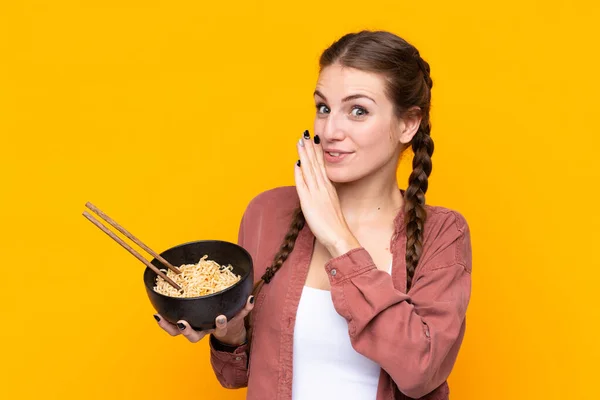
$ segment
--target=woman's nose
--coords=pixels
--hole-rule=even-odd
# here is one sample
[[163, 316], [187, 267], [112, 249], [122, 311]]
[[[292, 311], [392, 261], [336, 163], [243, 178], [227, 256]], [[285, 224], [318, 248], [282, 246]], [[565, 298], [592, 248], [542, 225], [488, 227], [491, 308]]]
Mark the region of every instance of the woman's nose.
[[340, 141], [344, 139], [346, 135], [343, 125], [343, 122], [339, 120], [339, 118], [334, 115], [330, 115], [327, 119], [322, 133], [323, 138], [328, 141]]

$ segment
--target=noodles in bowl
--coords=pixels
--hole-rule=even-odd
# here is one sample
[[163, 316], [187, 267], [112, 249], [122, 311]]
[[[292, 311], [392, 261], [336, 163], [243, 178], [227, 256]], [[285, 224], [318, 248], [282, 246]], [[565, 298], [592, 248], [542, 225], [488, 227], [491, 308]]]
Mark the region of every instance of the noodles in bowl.
[[[162, 319], [174, 324], [183, 319], [196, 331], [215, 329], [215, 319], [223, 314], [229, 321], [244, 308], [253, 289], [254, 273], [252, 256], [242, 247], [232, 242], [213, 240], [202, 240], [182, 244], [165, 250], [160, 255], [174, 266], [180, 266], [180, 274], [165, 273], [184, 290], [180, 293], [168, 283], [158, 279], [157, 272], [147, 267], [144, 272], [143, 280], [147, 295], [153, 307]], [[167, 267], [156, 258], [150, 262], [159, 270]]]
[[161, 277], [157, 276], [154, 291], [161, 294], [171, 297], [187, 298], [204, 296], [222, 291], [232, 286], [240, 281], [241, 277], [233, 273], [233, 268], [231, 265], [223, 266], [212, 260], [208, 260], [208, 255], [204, 255], [197, 264], [185, 264], [178, 267], [182, 274], [177, 274], [170, 270], [161, 270], [165, 274], [182, 288], [182, 291], [178, 291], [168, 283]]

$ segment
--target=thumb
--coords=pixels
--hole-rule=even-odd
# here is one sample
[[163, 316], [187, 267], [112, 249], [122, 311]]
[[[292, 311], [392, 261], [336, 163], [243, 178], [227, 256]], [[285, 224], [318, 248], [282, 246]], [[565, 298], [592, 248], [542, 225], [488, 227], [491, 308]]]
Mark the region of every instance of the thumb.
[[221, 315], [216, 318], [216, 324], [215, 322], [216, 328], [214, 334], [214, 336], [218, 338], [220, 337], [224, 337], [227, 333], [227, 318], [223, 315]]

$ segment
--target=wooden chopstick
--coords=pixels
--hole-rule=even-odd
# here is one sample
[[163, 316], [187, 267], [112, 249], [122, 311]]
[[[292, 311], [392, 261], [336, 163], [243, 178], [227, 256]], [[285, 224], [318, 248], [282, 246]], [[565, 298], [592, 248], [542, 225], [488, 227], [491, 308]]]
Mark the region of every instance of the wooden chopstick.
[[97, 220], [90, 214], [85, 210], [82, 215], [87, 218], [91, 222], [113, 239], [128, 251], [139, 260], [154, 271], [155, 273], [161, 277], [173, 287], [180, 292], [183, 289], [178, 285], [165, 274], [152, 264], [143, 257], [135, 250], [101, 223]]
[[172, 265], [166, 260], [147, 246], [103, 212], [95, 206], [88, 201], [85, 206], [98, 215], [112, 226], [154, 257], [176, 274], [180, 274], [182, 272], [180, 270]]

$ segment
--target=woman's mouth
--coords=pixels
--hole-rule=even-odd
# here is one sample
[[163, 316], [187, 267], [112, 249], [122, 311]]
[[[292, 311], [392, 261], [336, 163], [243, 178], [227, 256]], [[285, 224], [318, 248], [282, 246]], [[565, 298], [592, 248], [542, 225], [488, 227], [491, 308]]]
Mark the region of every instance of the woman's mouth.
[[329, 163], [338, 163], [342, 161], [348, 156], [352, 153], [333, 151], [324, 151], [324, 159]]

